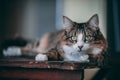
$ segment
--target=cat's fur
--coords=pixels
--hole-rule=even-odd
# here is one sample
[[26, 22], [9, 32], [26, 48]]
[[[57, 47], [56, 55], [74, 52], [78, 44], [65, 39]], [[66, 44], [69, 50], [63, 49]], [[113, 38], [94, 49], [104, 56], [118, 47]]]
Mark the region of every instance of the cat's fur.
[[[31, 46], [31, 44], [24, 47], [21, 47], [22, 53], [23, 51], [22, 55], [36, 55], [35, 58], [36, 61], [55, 60], [60, 61], [58, 60], [69, 61], [77, 61], [81, 62], [88, 61], [93, 58], [98, 60], [99, 61], [103, 60], [104, 57], [103, 56], [107, 48], [107, 42], [102, 33], [100, 32], [99, 23], [98, 15], [96, 14], [94, 14], [87, 22], [81, 23], [73, 22], [72, 20], [67, 17], [63, 16], [64, 29], [62, 29], [62, 30], [47, 34], [44, 35], [40, 41]], [[32, 54], [29, 54], [30, 53]], [[39, 54], [36, 54], [37, 53]]]

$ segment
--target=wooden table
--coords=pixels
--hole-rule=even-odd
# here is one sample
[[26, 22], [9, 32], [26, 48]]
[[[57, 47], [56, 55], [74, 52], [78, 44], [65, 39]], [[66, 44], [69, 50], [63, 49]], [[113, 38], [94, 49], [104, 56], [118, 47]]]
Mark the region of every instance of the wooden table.
[[0, 59], [0, 80], [9, 80], [7, 79], [16, 80], [21, 79], [30, 80], [28, 79], [33, 80], [84, 80], [84, 69], [87, 68], [94, 68], [97, 66], [94, 64], [85, 63], [73, 62], [69, 62], [57, 61], [53, 61], [37, 62], [36, 61], [29, 59], [13, 58], [7, 58], [5, 59]]

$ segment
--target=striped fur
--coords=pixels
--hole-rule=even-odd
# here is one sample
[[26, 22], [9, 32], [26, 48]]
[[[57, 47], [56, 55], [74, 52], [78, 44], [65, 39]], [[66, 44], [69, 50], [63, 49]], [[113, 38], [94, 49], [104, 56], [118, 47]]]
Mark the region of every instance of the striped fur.
[[[38, 61], [42, 61], [47, 60], [47, 58], [44, 56], [46, 58], [40, 58], [44, 55], [45, 55], [48, 57], [48, 60], [53, 60], [57, 61], [61, 60], [68, 61], [72, 61], [87, 62], [91, 60], [89, 59], [98, 59], [98, 61], [101, 61], [103, 58], [102, 54], [103, 55], [107, 48], [107, 42], [100, 30], [99, 25], [99, 21], [98, 16], [99, 15], [95, 14], [86, 22], [82, 23], [73, 22], [72, 20], [67, 17], [63, 16], [64, 29], [62, 29], [62, 30], [50, 33], [44, 35], [38, 43], [40, 44], [36, 44], [32, 47], [28, 48], [28, 46], [23, 47], [21, 48], [24, 53], [27, 50], [33, 52], [31, 51], [38, 53], [36, 57], [37, 62]], [[42, 54], [43, 55], [41, 56], [38, 54]], [[28, 53], [27, 55], [29, 55]]]

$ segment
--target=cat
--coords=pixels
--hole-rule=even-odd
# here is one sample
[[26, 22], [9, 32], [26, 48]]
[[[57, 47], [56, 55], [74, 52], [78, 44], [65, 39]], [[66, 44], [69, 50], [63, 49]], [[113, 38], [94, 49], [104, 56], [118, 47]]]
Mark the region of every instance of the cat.
[[[36, 42], [32, 44], [27, 44], [27, 45], [23, 47], [22, 47], [17, 48], [21, 50], [20, 56], [21, 55], [35, 55], [35, 60], [38, 61], [72, 61], [85, 62], [89, 62], [93, 59], [97, 59], [97, 61], [102, 61], [104, 58], [103, 54], [104, 55], [107, 49], [107, 41], [104, 37], [100, 30], [99, 25], [99, 18], [97, 14], [95, 14], [86, 22], [82, 23], [78, 23], [73, 21], [67, 17], [65, 16], [63, 16], [63, 19], [64, 29], [54, 32], [43, 35], [43, 36], [40, 41]], [[15, 54], [12, 55], [16, 55], [16, 52]], [[10, 54], [8, 53], [7, 53], [8, 55]]]

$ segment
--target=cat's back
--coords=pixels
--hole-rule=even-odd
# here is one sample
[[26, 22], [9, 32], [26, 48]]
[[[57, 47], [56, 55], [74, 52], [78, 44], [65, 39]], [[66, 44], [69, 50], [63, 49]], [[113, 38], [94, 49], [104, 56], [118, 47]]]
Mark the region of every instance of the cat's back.
[[61, 39], [64, 32], [64, 30], [58, 30], [58, 31], [47, 33], [42, 36], [40, 40], [39, 50], [40, 49], [41, 49], [45, 51], [47, 51], [53, 48], [55, 48], [58, 44], [59, 46], [58, 42], [59, 43]]
[[60, 41], [63, 35], [65, 30], [57, 30], [59, 31], [52, 32], [48, 34], [49, 36], [48, 40], [49, 38], [48, 43], [51, 45], [49, 46], [54, 46], [58, 44]]

